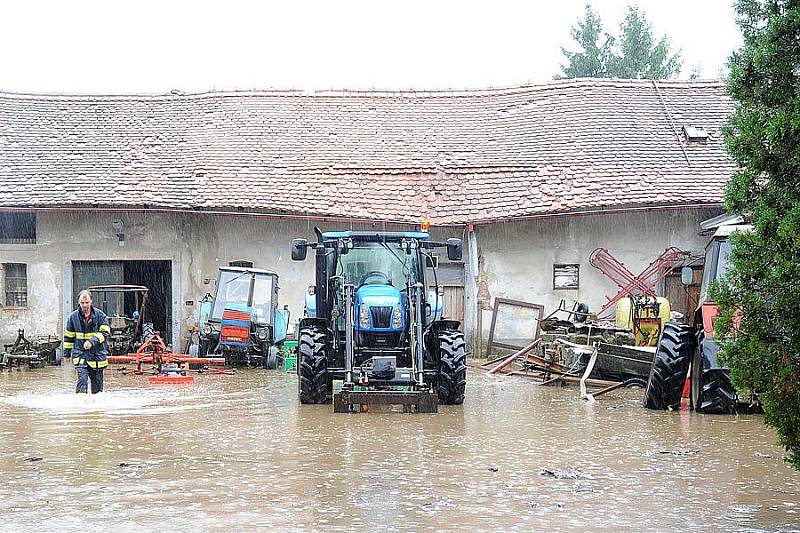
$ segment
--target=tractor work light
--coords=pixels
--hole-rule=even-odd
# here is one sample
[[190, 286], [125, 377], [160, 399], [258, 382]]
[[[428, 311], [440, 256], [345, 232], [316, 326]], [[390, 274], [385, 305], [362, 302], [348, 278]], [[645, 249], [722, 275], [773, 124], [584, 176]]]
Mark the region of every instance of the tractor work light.
[[397, 304], [394, 308], [392, 319], [392, 329], [398, 329], [402, 327], [403, 321], [402, 314], [402, 310], [400, 304]]
[[203, 328], [203, 333], [206, 335], [210, 335], [212, 332], [213, 331], [211, 326], [210, 324], [206, 324]]
[[370, 321], [369, 310], [366, 305], [362, 304], [359, 309], [359, 324], [360, 328], [364, 329], [368, 329], [370, 326]]
[[265, 328], [259, 328], [256, 333], [256, 337], [261, 341], [263, 341], [267, 340], [268, 336], [268, 330]]

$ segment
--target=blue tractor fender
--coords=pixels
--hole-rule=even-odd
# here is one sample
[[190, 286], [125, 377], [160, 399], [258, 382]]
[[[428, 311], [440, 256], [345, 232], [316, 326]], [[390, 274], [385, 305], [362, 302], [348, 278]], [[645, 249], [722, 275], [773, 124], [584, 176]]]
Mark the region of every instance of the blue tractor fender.
[[275, 310], [274, 331], [274, 342], [278, 343], [284, 341], [286, 338], [289, 321], [290, 312], [287, 308]]
[[309, 294], [307, 291], [305, 294], [305, 316], [311, 318], [316, 317], [316, 296], [313, 294]]
[[212, 309], [213, 305], [213, 300], [207, 299], [209, 300], [204, 299], [201, 305], [199, 315], [199, 323], [202, 327], [208, 320], [211, 314]]
[[438, 296], [435, 290], [429, 291], [427, 301], [430, 307], [426, 307], [426, 322], [429, 323], [436, 321], [441, 320], [443, 315], [443, 296]]

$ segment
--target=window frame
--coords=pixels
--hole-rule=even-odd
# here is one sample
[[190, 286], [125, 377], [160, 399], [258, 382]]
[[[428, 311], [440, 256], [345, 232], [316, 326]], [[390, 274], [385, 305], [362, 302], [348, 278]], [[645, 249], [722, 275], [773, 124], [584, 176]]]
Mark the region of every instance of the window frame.
[[[2, 263], [3, 271], [3, 296], [5, 308], [17, 309], [29, 307], [28, 276], [27, 263], [6, 262], [8, 263]], [[17, 281], [16, 286], [12, 287], [11, 280]], [[17, 273], [12, 271], [19, 268]]]

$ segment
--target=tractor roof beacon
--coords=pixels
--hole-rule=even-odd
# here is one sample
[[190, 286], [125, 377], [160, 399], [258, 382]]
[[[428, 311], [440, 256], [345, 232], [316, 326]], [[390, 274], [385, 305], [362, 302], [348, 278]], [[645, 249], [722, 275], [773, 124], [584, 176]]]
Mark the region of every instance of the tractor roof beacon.
[[463, 404], [466, 381], [465, 342], [457, 321], [442, 319], [442, 304], [431, 249], [446, 248], [449, 260], [460, 260], [462, 255], [461, 239], [448, 239], [445, 243], [431, 241], [428, 232], [371, 232], [347, 231], [323, 233], [316, 227], [317, 243], [298, 238], [292, 241], [292, 260], [305, 260], [309, 247], [315, 251], [315, 284], [309, 287], [304, 318], [300, 322], [298, 353], [299, 400], [305, 404], [327, 403], [332, 397], [335, 412], [352, 412], [369, 405], [386, 404], [403, 405], [405, 411], [437, 412], [439, 404]]

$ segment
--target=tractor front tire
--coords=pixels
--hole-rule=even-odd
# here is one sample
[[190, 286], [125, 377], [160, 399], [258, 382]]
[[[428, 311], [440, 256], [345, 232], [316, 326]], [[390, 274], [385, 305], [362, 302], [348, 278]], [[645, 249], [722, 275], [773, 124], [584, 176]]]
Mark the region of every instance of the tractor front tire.
[[328, 388], [327, 355], [326, 351], [325, 334], [318, 326], [308, 326], [300, 329], [298, 348], [298, 362], [297, 366], [299, 393], [299, 399], [302, 404], [321, 404], [327, 402]]
[[272, 345], [268, 342], [264, 342], [261, 347], [262, 353], [263, 368], [268, 369], [277, 369], [277, 349], [273, 350]]
[[704, 369], [703, 355], [704, 335], [700, 333], [692, 364], [691, 379], [691, 403], [693, 410], [699, 413], [714, 414], [736, 414], [738, 405], [738, 396], [730, 378], [728, 369], [719, 367]]
[[679, 409], [682, 392], [694, 348], [694, 342], [691, 326], [669, 322], [665, 326], [658, 344], [645, 391], [644, 404], [645, 408], [657, 410]]
[[439, 403], [446, 405], [459, 405], [463, 403], [465, 396], [466, 374], [465, 343], [463, 332], [451, 330], [441, 330], [437, 335], [440, 359], [437, 389]]

